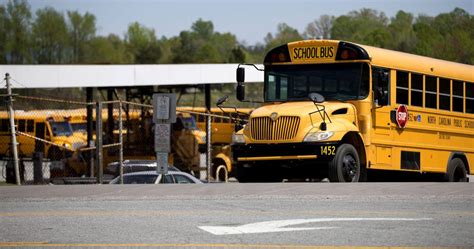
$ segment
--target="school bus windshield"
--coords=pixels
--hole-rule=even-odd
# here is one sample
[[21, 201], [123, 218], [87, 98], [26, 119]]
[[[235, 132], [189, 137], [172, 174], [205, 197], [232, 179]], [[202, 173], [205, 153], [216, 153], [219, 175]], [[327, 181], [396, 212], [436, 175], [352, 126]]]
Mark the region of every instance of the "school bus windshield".
[[83, 133], [87, 132], [87, 123], [71, 123], [71, 127], [74, 132], [83, 132]]
[[279, 65], [267, 66], [265, 76], [265, 102], [284, 101], [299, 101], [307, 99], [309, 93], [318, 93], [324, 96], [326, 100], [358, 100], [366, 98], [369, 92], [369, 66], [365, 63], [340, 63], [336, 64], [323, 64], [301, 65], [296, 66], [292, 65], [286, 66]]
[[183, 117], [181, 118], [184, 128], [188, 130], [196, 130], [198, 129], [196, 123], [195, 124], [195, 119], [192, 117]]
[[49, 121], [50, 124], [52, 129], [53, 135], [54, 136], [71, 136], [73, 133], [70, 123], [66, 121], [58, 122], [53, 121]]

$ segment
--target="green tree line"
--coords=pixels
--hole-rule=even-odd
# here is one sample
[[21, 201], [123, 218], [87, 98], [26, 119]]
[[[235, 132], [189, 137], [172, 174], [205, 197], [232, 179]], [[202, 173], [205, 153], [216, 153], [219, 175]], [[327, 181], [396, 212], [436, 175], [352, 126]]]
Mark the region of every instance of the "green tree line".
[[324, 15], [316, 18], [301, 32], [285, 23], [278, 24], [276, 33], [261, 34], [264, 39], [264, 44], [247, 45], [239, 40], [234, 34], [215, 32], [213, 22], [199, 19], [192, 23], [189, 30], [182, 31], [175, 37], [157, 37], [156, 31], [137, 22], [130, 23], [124, 35], [110, 34], [106, 36], [97, 35], [97, 19], [93, 14], [74, 11], [60, 12], [51, 7], [39, 9], [33, 14], [27, 0], [10, 0], [6, 5], [0, 5], [0, 64], [160, 64], [185, 63], [261, 63], [265, 52], [274, 47], [292, 41], [318, 38], [343, 40], [469, 64], [474, 64], [474, 17], [464, 10], [457, 8], [448, 13], [442, 13], [434, 17], [425, 15], [414, 15], [400, 10], [392, 19], [383, 13], [372, 9], [364, 9], [352, 11], [345, 15], [337, 16]]

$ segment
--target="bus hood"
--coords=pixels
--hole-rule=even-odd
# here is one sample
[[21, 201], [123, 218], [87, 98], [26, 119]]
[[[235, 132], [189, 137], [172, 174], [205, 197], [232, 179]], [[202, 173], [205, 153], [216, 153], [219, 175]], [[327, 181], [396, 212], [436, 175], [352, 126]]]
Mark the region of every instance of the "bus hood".
[[320, 113], [314, 103], [310, 101], [297, 102], [277, 103], [260, 107], [252, 112], [250, 119], [244, 130], [244, 134], [246, 137], [246, 142], [256, 143], [261, 142], [302, 142], [309, 133], [321, 132], [321, 125], [324, 115], [323, 106], [329, 117], [325, 117], [325, 121], [327, 127], [326, 131], [336, 134], [332, 139], [338, 139], [344, 135], [347, 131], [358, 131], [357, 124], [356, 107], [350, 103], [331, 101], [318, 104]]
[[73, 151], [75, 151], [81, 148], [86, 147], [86, 143], [84, 139], [79, 136], [58, 136], [53, 139], [53, 143], [65, 147], [70, 150]]

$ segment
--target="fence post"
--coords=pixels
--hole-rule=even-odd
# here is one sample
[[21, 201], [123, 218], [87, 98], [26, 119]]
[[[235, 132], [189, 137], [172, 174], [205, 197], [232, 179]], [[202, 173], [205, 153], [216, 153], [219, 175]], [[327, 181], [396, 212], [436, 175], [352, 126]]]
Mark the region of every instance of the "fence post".
[[19, 164], [17, 146], [16, 133], [16, 129], [14, 120], [13, 101], [12, 93], [10, 83], [10, 77], [9, 73], [6, 73], [5, 76], [6, 85], [7, 89], [8, 101], [8, 107], [9, 119], [11, 130], [11, 140], [12, 144], [11, 145], [13, 157], [14, 167], [15, 177], [16, 183], [17, 185], [21, 185], [20, 176]]
[[211, 115], [210, 117], [211, 111], [211, 88], [210, 84], [206, 84], [205, 87], [205, 97], [206, 113], [209, 115], [206, 115], [206, 148], [207, 146], [206, 153], [206, 172], [207, 181], [209, 184], [211, 177], [210, 179], [211, 173], [211, 151], [212, 147], [211, 142]]
[[122, 102], [120, 99], [119, 104], [119, 144], [120, 144], [119, 154], [120, 180], [120, 184], [123, 184], [123, 132], [122, 134], [123, 128], [122, 109]]
[[97, 102], [96, 115], [96, 163], [98, 171], [97, 178], [97, 182], [100, 184], [104, 183], [103, 182], [103, 164], [102, 159], [103, 153], [102, 148], [103, 150], [102, 137], [102, 102]]
[[43, 153], [41, 152], [37, 152], [33, 154], [34, 175], [34, 183], [37, 184], [42, 184], [44, 183], [43, 172]]
[[[86, 89], [87, 107], [86, 105], [87, 113], [87, 145], [88, 147], [92, 147], [94, 146], [93, 135], [93, 103], [92, 105], [93, 99], [93, 88], [89, 87]], [[88, 159], [87, 163], [90, 177], [94, 177], [94, 171], [93, 150], [89, 150], [85, 153], [88, 153]]]

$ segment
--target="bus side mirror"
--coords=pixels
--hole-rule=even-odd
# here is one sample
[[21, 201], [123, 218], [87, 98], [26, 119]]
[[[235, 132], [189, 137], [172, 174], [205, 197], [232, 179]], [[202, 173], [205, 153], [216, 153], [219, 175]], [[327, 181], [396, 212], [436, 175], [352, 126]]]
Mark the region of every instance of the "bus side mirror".
[[245, 82], [245, 70], [246, 69], [238, 67], [240, 68], [237, 68], [236, 73], [236, 79], [238, 83], [242, 83]]
[[245, 97], [245, 84], [244, 86], [243, 82], [238, 82], [236, 90], [236, 96], [237, 100], [242, 101], [244, 101]]
[[245, 80], [245, 69], [243, 68], [238, 67], [236, 71], [237, 86], [236, 91], [236, 96], [237, 100], [242, 101], [244, 101], [245, 97], [245, 88], [244, 84]]

